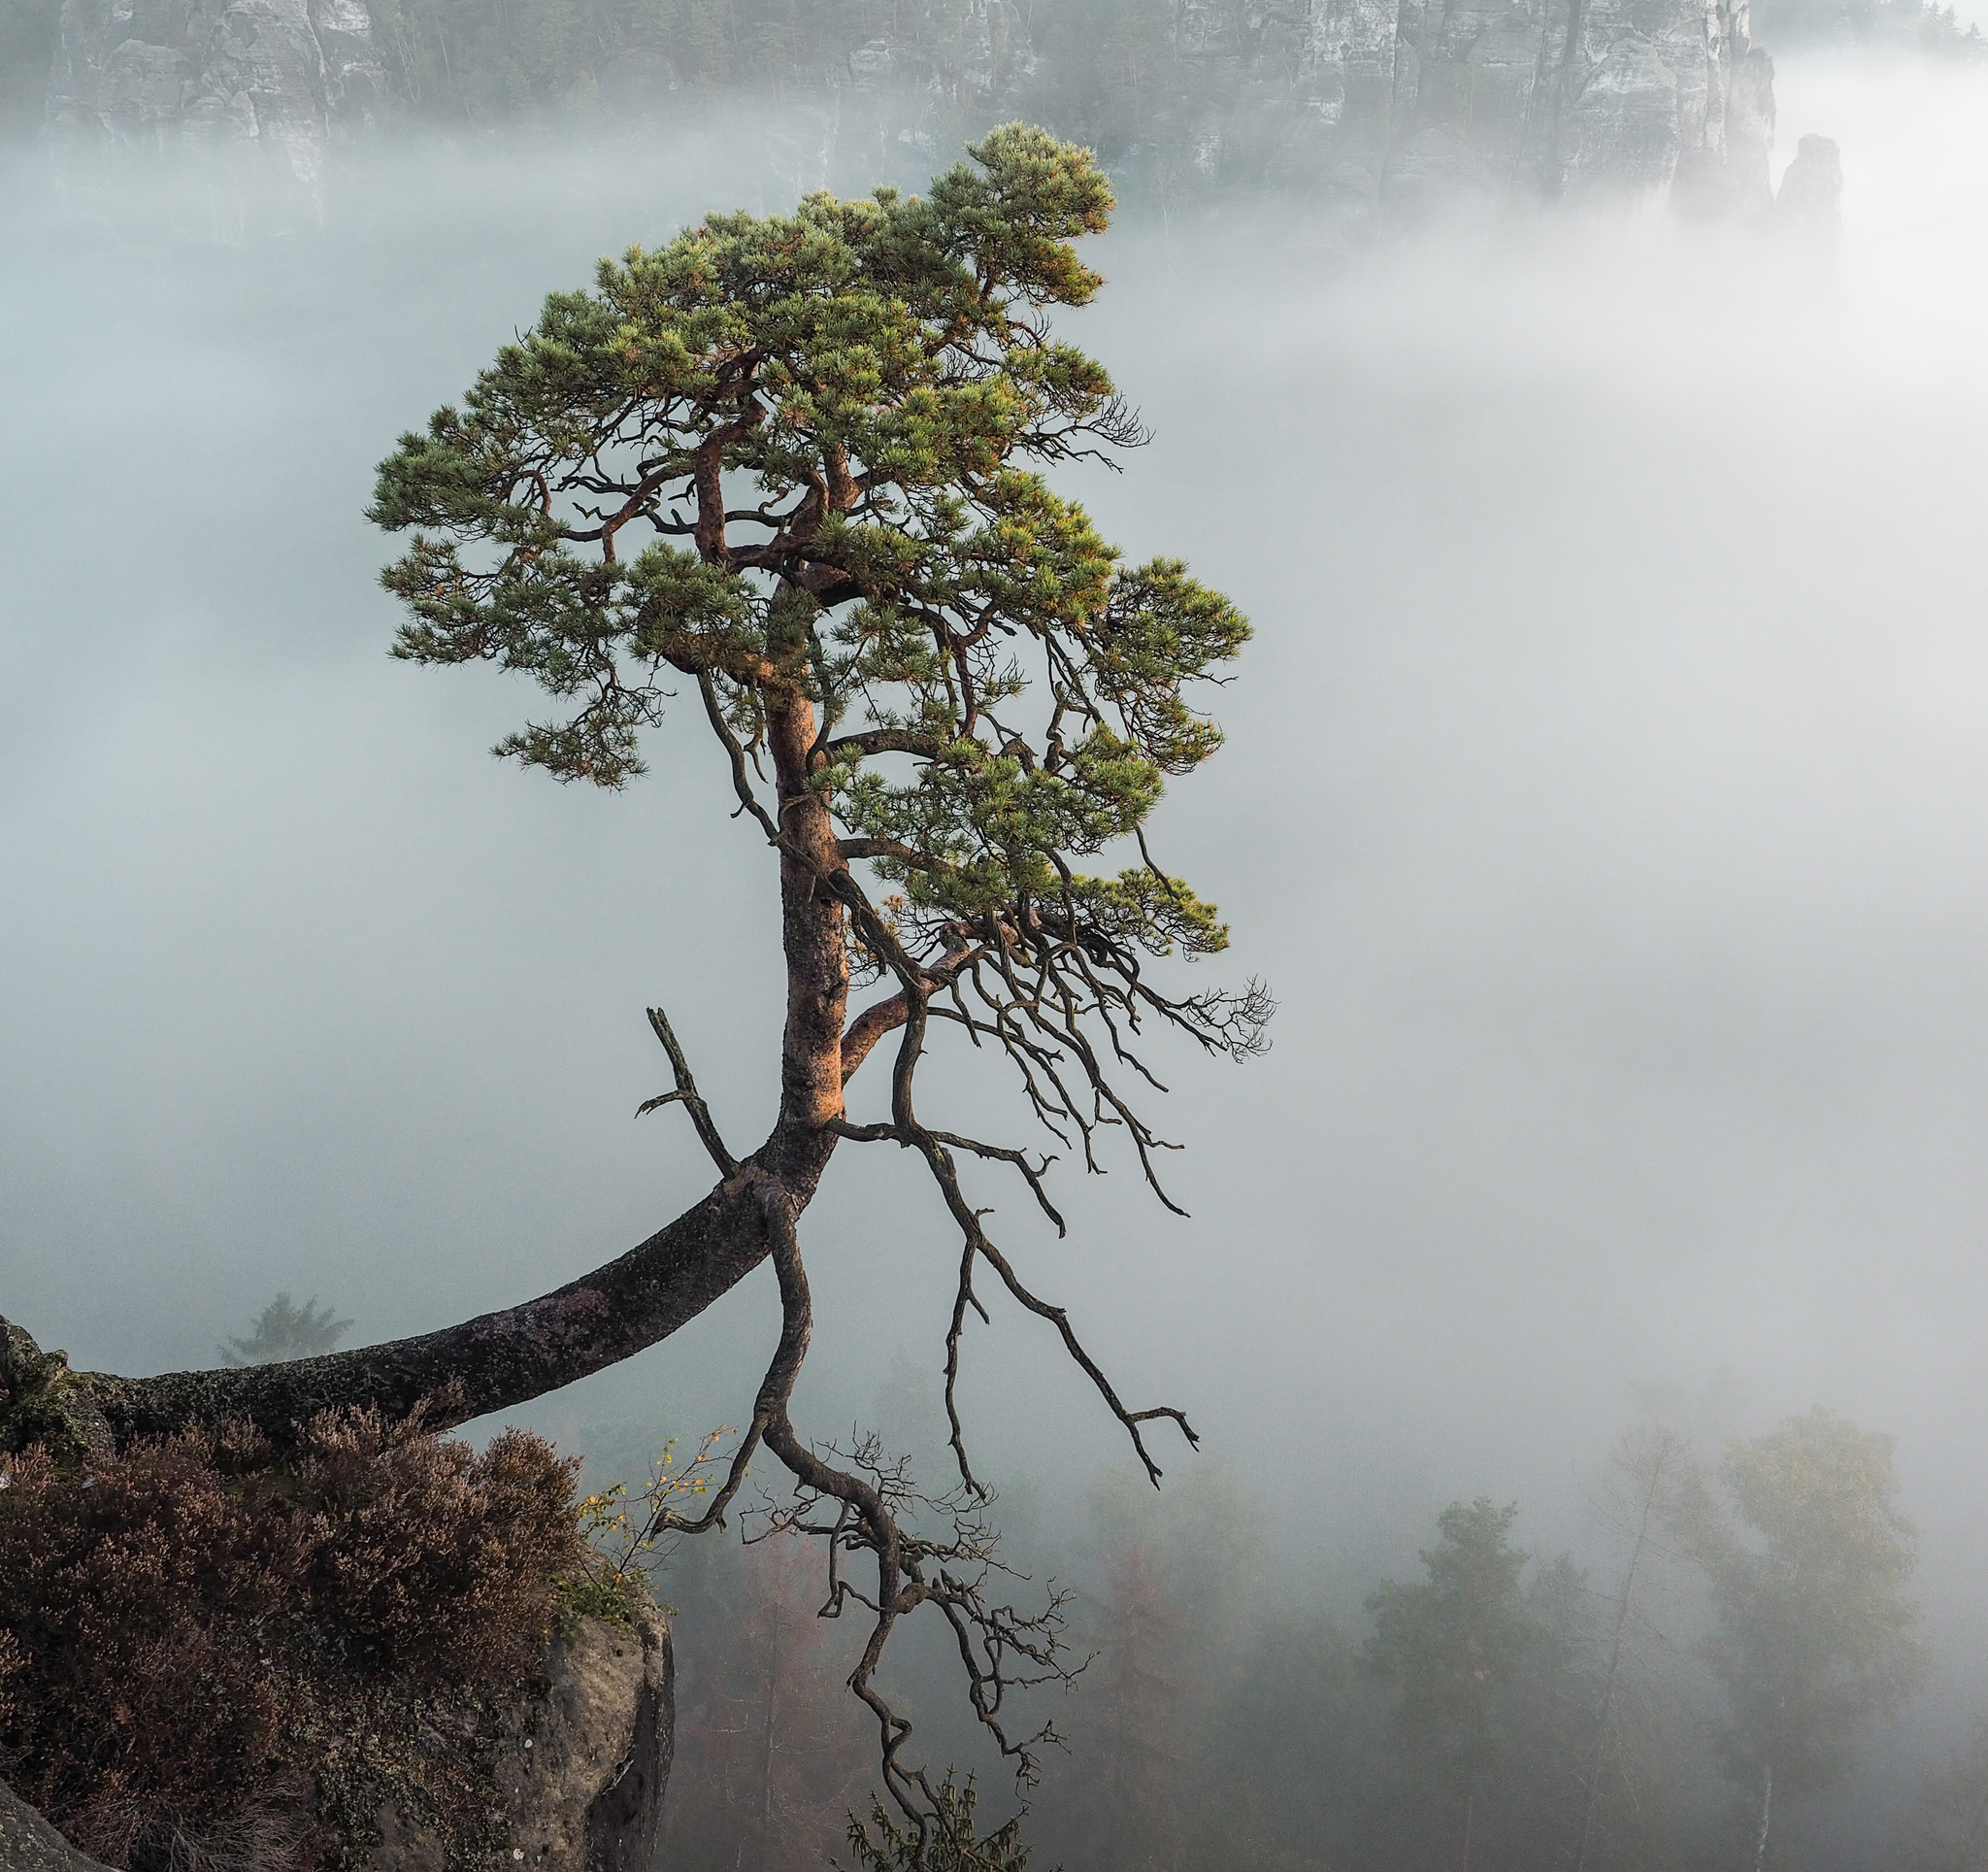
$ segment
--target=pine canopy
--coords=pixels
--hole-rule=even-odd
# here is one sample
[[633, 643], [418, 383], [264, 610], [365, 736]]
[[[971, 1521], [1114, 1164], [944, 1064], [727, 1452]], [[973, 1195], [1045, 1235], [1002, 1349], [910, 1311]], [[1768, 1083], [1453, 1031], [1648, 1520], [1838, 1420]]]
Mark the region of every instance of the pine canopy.
[[1169, 777], [1193, 770], [1221, 740], [1189, 692], [1239, 652], [1249, 632], [1237, 609], [1169, 557], [1130, 566], [1041, 471], [1144, 440], [1103, 367], [1050, 332], [1049, 308], [1084, 306], [1102, 284], [1071, 243], [1106, 227], [1113, 198], [1091, 154], [1019, 123], [994, 131], [922, 198], [881, 189], [866, 200], [811, 195], [790, 216], [712, 215], [661, 249], [601, 263], [593, 290], [552, 294], [538, 323], [381, 466], [373, 518], [415, 537], [383, 580], [411, 607], [395, 653], [423, 663], [486, 659], [528, 674], [569, 709], [509, 736], [497, 750], [560, 777], [616, 788], [643, 770], [640, 743], [684, 677], [749, 755], [782, 695], [807, 695], [817, 722], [808, 776], [847, 836], [844, 850], [895, 887], [895, 927], [948, 946], [1047, 921], [1099, 954], [1218, 951], [1227, 938], [1212, 910], [1148, 861], [1089, 877], [1080, 861], [1140, 831]]

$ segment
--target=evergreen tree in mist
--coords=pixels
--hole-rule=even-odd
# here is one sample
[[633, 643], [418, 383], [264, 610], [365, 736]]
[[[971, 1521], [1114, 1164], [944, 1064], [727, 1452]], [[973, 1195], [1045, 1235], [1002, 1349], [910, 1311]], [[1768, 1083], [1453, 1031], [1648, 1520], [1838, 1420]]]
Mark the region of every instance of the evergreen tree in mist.
[[1727, 1697], [1729, 1714], [1720, 1738], [1727, 1773], [1752, 1804], [1753, 1867], [1767, 1865], [1779, 1803], [1840, 1788], [1850, 1775], [1860, 1741], [1874, 1720], [1894, 1714], [1923, 1680], [1928, 1658], [1916, 1635], [1918, 1609], [1905, 1593], [1916, 1559], [1914, 1528], [1897, 1512], [1893, 1441], [1820, 1407], [1763, 1437], [1730, 1445], [1719, 1473], [1731, 1502], [1731, 1516], [1721, 1514], [1702, 1483], [1681, 1510], [1685, 1531], [1708, 1579], [1718, 1623], [1705, 1654]]
[[1264, 1515], [1224, 1462], [1205, 1457], [1159, 1496], [1132, 1471], [1115, 1472], [1089, 1493], [1080, 1552], [1068, 1556], [1070, 1572], [1086, 1585], [1072, 1613], [1076, 1648], [1091, 1657], [1055, 1721], [1068, 1749], [1049, 1758], [1030, 1824], [1044, 1854], [1103, 1872], [1197, 1864], [1192, 1837], [1219, 1750], [1221, 1713], [1262, 1612], [1260, 1571]]
[[332, 1352], [354, 1321], [338, 1318], [329, 1304], [320, 1308], [315, 1294], [300, 1308], [294, 1305], [287, 1289], [279, 1293], [254, 1320], [248, 1337], [231, 1337], [216, 1348], [226, 1364], [236, 1367], [257, 1365], [318, 1356]]
[[1097, 1791], [1091, 1805], [1089, 1837], [1081, 1860], [1103, 1872], [1171, 1872], [1177, 1859], [1182, 1784], [1190, 1774], [1188, 1734], [1189, 1686], [1180, 1676], [1184, 1619], [1146, 1543], [1136, 1540], [1111, 1558], [1100, 1633], [1101, 1655], [1092, 1692], [1100, 1705], [1097, 1721], [1085, 1737], [1085, 1774]]
[[1384, 1839], [1400, 1837], [1392, 1823], [1375, 1826], [1395, 1773], [1395, 1744], [1388, 1728], [1385, 1692], [1366, 1668], [1361, 1647], [1330, 1615], [1313, 1610], [1282, 1609], [1265, 1621], [1242, 1655], [1237, 1680], [1216, 1713], [1199, 1785], [1220, 1788], [1220, 1798], [1202, 1801], [1190, 1823], [1193, 1872], [1326, 1872], [1339, 1865], [1386, 1865]]
[[1959, 20], [1954, 6], [1937, 4], [1937, 0], [1764, 0], [1751, 14], [1751, 34], [1778, 50], [1818, 47], [1880, 49], [1896, 53], [1909, 51], [1949, 61], [1972, 63], [1988, 59], [1988, 47], [1977, 24]]
[[1508, 1750], [1499, 1709], [1500, 1692], [1518, 1673], [1539, 1629], [1522, 1603], [1517, 1582], [1529, 1556], [1507, 1539], [1518, 1510], [1479, 1496], [1472, 1504], [1454, 1503], [1439, 1517], [1440, 1544], [1420, 1554], [1428, 1578], [1414, 1583], [1384, 1582], [1366, 1602], [1376, 1622], [1367, 1654], [1370, 1669], [1399, 1691], [1392, 1725], [1404, 1751], [1428, 1783], [1447, 1793], [1457, 1811], [1462, 1865], [1468, 1872], [1475, 1806]]
[[1520, 1598], [1529, 1627], [1525, 1649], [1497, 1693], [1498, 1719], [1505, 1744], [1498, 1773], [1487, 1779], [1479, 1796], [1477, 1862], [1483, 1866], [1546, 1864], [1565, 1859], [1578, 1833], [1583, 1751], [1597, 1721], [1598, 1686], [1597, 1655], [1602, 1608], [1584, 1571], [1564, 1554], [1551, 1563], [1535, 1567]]
[[681, 1872], [784, 1872], [784, 1868], [821, 1864], [842, 1836], [875, 1764], [859, 1709], [843, 1690], [848, 1661], [836, 1642], [850, 1628], [819, 1618], [820, 1581], [802, 1541], [776, 1535], [749, 1546], [716, 1550], [698, 1545], [702, 1589], [681, 1608], [695, 1622], [679, 1711], [677, 1765], [665, 1813], [665, 1852]]

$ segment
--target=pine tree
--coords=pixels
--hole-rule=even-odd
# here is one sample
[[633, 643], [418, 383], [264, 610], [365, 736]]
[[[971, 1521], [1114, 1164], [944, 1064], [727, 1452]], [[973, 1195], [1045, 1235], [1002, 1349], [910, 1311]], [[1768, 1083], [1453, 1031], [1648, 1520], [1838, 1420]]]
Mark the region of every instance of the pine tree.
[[349, 1319], [338, 1319], [332, 1306], [319, 1307], [315, 1294], [299, 1309], [293, 1304], [288, 1290], [281, 1291], [255, 1320], [248, 1337], [231, 1337], [216, 1348], [227, 1364], [238, 1368], [319, 1356], [331, 1352], [354, 1322]]
[[1499, 1509], [1488, 1496], [1468, 1504], [1454, 1503], [1439, 1517], [1440, 1545], [1420, 1554], [1428, 1578], [1412, 1584], [1384, 1583], [1366, 1602], [1377, 1624], [1368, 1652], [1371, 1669], [1399, 1688], [1393, 1729], [1411, 1764], [1423, 1777], [1450, 1794], [1459, 1812], [1460, 1866], [1468, 1872], [1476, 1804], [1507, 1749], [1499, 1709], [1500, 1691], [1516, 1676], [1539, 1630], [1521, 1603], [1517, 1581], [1528, 1557], [1506, 1538], [1517, 1514], [1516, 1504]]

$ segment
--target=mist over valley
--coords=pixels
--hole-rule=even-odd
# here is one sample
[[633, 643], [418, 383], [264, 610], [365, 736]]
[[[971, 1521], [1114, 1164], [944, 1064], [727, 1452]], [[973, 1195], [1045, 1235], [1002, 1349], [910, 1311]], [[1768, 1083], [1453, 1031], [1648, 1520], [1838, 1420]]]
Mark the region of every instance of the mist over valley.
[[[1773, 1548], [1725, 1453], [1782, 1462], [1791, 1421], [1892, 1438], [1925, 1682], [1851, 1737], [1846, 1774], [1788, 1802], [1769, 1865], [1973, 1867], [1984, 1846], [1923, 1790], [1979, 1744], [1988, 1498], [1978, 1468], [1988, 1035], [1988, 583], [1977, 516], [1988, 457], [1988, 68], [1820, 45], [1774, 60], [1771, 188], [1811, 133], [1841, 149], [1841, 232], [1678, 215], [1662, 199], [1506, 203], [1359, 231], [1264, 190], [1192, 201], [1141, 190], [1084, 255], [1108, 284], [1053, 327], [1108, 368], [1153, 436], [1121, 461], [1049, 470], [1130, 562], [1177, 554], [1255, 627], [1210, 705], [1227, 745], [1158, 808], [1155, 852], [1219, 905], [1233, 946], [1181, 978], [1271, 986], [1270, 1053], [1242, 1064], [1155, 1042], [1168, 1215], [1108, 1132], [1099, 1179], [1051, 1141], [1066, 1240], [988, 1163], [962, 1173], [1025, 1279], [1069, 1311], [1122, 1397], [1183, 1407], [1203, 1451], [1153, 1425], [1157, 1497], [1051, 1328], [995, 1294], [967, 1335], [959, 1400], [1014, 1567], [1073, 1586], [1073, 1632], [1100, 1655], [1067, 1698], [1031, 1823], [1039, 1866], [1453, 1864], [1450, 1798], [1397, 1771], [1417, 1609], [1444, 1579], [1419, 1553], [1525, 1554], [1511, 1605], [1604, 1659], [1635, 1542], [1638, 1469], [1610, 1468], [1624, 1433], [1674, 1430], [1734, 1528], [1722, 1565]], [[46, 145], [0, 169], [10, 732], [1, 744], [0, 1309], [82, 1371], [146, 1375], [211, 1366], [278, 1291], [330, 1301], [365, 1346], [514, 1305], [593, 1269], [701, 1199], [712, 1173], [681, 1111], [629, 1117], [671, 1083], [644, 1009], [662, 1005], [733, 1148], [772, 1122], [782, 1028], [777, 880], [684, 683], [625, 792], [558, 786], [485, 753], [544, 700], [494, 670], [414, 671], [384, 655], [403, 612], [377, 578], [396, 546], [363, 518], [381, 458], [606, 254], [662, 247], [710, 210], [779, 213], [830, 176], [775, 107], [742, 103], [679, 122], [402, 128], [333, 150], [302, 214], [257, 217], [192, 169], [64, 184]], [[781, 1820], [738, 1821], [764, 1788], [717, 1738], [757, 1693], [749, 1645], [814, 1612], [815, 1584], [734, 1544], [671, 1547], [658, 1589], [678, 1610], [679, 1744], [660, 1863], [822, 1863], [875, 1775], [839, 1696], [847, 1627], [807, 1628]], [[875, 1428], [939, 1487], [949, 1459], [938, 1387], [959, 1236], [911, 1153], [846, 1143], [804, 1220], [816, 1341], [792, 1404], [804, 1436]], [[1588, 1865], [1752, 1866], [1753, 1795], [1720, 1766], [1719, 1570], [1679, 1532], [1635, 1585], [1638, 1715]], [[548, 1435], [597, 1488], [749, 1413], [781, 1316], [764, 1265], [660, 1346], [502, 1417]], [[1508, 1783], [1486, 1794], [1474, 1864], [1573, 1864], [1554, 1750], [1586, 1760], [1527, 1655], [1499, 1717]], [[978, 1773], [983, 1821], [1013, 1806], [932, 1637], [896, 1667], [935, 1760]], [[919, 1087], [927, 1122], [1036, 1150], [1027, 1104], [945, 1034]], [[890, 1117], [883, 1072], [850, 1083], [853, 1120]], [[1100, 1808], [1107, 1759], [1154, 1837]], [[901, 145], [910, 186], [957, 159]]]

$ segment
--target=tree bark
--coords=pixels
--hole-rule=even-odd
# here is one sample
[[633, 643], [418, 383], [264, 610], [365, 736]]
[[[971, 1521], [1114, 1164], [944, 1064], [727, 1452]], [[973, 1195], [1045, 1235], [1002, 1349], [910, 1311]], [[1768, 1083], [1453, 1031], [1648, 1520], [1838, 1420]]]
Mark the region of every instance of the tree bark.
[[826, 800], [809, 782], [813, 763], [814, 710], [804, 695], [791, 692], [769, 710], [767, 734], [779, 789], [779, 826], [785, 842], [780, 854], [782, 940], [787, 981], [787, 1011], [782, 1042], [781, 1125], [812, 1134], [844, 1114], [842, 1050], [848, 984], [843, 907], [823, 888], [823, 879], [847, 870]]

